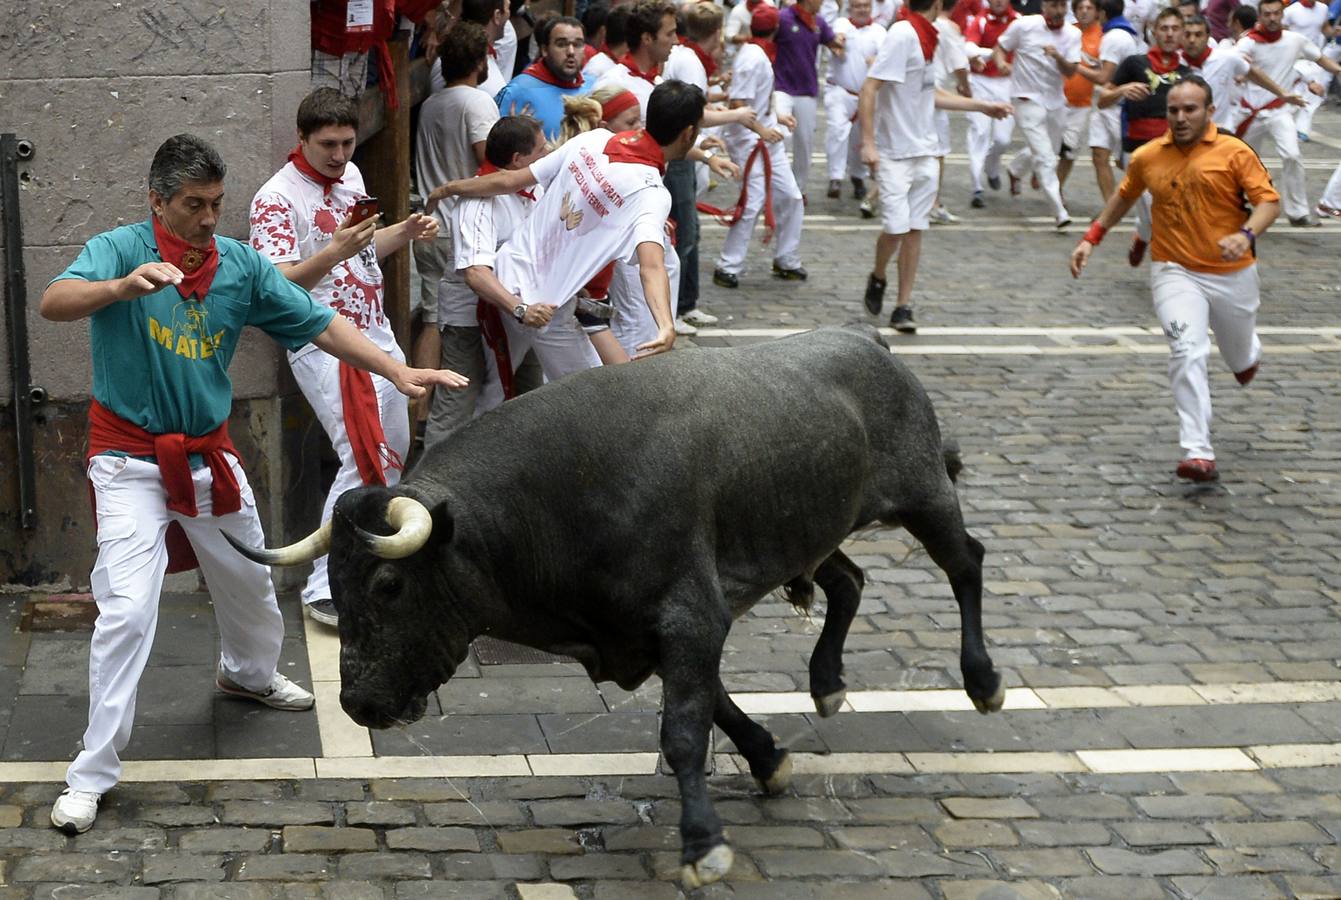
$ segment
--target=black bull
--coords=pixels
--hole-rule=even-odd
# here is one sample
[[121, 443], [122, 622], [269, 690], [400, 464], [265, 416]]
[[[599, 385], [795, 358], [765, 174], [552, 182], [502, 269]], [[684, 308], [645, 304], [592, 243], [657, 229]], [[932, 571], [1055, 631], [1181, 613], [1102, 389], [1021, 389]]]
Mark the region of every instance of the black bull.
[[[841, 652], [865, 582], [861, 569], [838, 549], [848, 535], [871, 524], [906, 528], [947, 575], [961, 612], [961, 668], [967, 693], [981, 712], [999, 709], [1005, 692], [983, 644], [981, 627], [982, 545], [966, 532], [932, 405], [918, 381], [869, 328], [822, 330], [745, 348], [684, 352], [573, 376], [505, 404], [432, 449], [398, 487], [352, 489], [338, 500], [327, 541], [307, 545], [307, 559], [329, 546], [332, 595], [340, 615], [342, 706], [356, 722], [378, 729], [421, 717], [426, 695], [451, 678], [475, 637], [483, 634], [577, 658], [596, 681], [612, 680], [628, 691], [656, 673], [664, 684], [660, 744], [681, 788], [684, 877], [689, 886], [716, 880], [730, 868], [731, 854], [708, 796], [703, 767], [711, 727], [721, 726], [769, 793], [785, 789], [792, 769], [786, 751], [732, 702], [719, 678], [720, 656], [732, 621], [780, 587], [793, 602], [807, 603], [815, 583], [827, 597], [827, 615], [809, 664], [810, 690], [820, 715], [834, 715], [844, 699]], [[256, 554], [264, 562], [293, 562], [282, 550]], [[405, 507], [419, 508], [417, 525], [405, 526]], [[390, 546], [416, 530], [410, 545]]]

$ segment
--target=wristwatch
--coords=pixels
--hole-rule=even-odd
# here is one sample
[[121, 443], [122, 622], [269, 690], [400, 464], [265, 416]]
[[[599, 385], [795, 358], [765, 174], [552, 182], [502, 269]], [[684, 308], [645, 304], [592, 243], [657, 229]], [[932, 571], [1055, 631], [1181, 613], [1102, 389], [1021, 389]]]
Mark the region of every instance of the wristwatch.
[[514, 317], [519, 323], [524, 321], [524, 317], [527, 309], [526, 305], [522, 303], [518, 303], [513, 309], [512, 312]]

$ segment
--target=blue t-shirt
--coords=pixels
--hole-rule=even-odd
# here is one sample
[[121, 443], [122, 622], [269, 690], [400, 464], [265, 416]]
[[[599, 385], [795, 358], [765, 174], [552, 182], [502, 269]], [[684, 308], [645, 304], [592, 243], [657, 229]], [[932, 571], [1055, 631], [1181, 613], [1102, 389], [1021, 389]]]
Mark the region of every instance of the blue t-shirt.
[[581, 85], [569, 88], [547, 83], [531, 75], [522, 72], [500, 90], [496, 97], [501, 116], [528, 114], [540, 121], [547, 141], [558, 137], [564, 112], [563, 97], [584, 95], [592, 91], [592, 82], [584, 79]]
[[[227, 372], [244, 325], [255, 325], [291, 351], [302, 346], [324, 331], [335, 313], [312, 300], [307, 291], [287, 279], [275, 266], [246, 244], [224, 237], [214, 238], [220, 262], [204, 301], [186, 300], [172, 284], [135, 300], [114, 302], [89, 316], [94, 398], [112, 412], [153, 434], [181, 433], [199, 437], [217, 428], [230, 415], [233, 388]], [[122, 278], [142, 264], [161, 261], [150, 220], [94, 235], [75, 260], [55, 281], [72, 278], [93, 282]]]

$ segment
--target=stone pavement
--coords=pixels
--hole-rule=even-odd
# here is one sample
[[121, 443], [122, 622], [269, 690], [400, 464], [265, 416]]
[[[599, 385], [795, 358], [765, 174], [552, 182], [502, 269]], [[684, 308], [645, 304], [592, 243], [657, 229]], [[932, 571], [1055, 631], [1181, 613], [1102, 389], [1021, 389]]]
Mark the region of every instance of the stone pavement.
[[[901, 532], [870, 531], [848, 544], [869, 582], [847, 649], [848, 707], [820, 721], [806, 696], [806, 660], [824, 619], [821, 601], [808, 619], [781, 603], [763, 603], [734, 627], [722, 668], [736, 699], [795, 751], [797, 776], [785, 796], [761, 799], [723, 736], [716, 741], [710, 788], [738, 855], [728, 880], [692, 896], [748, 898], [1341, 897], [1341, 494], [1337, 481], [1341, 315], [1335, 312], [1341, 227], [1274, 230], [1262, 239], [1265, 363], [1247, 391], [1212, 362], [1220, 484], [1198, 487], [1176, 481], [1177, 432], [1143, 272], [1126, 266], [1124, 230], [1116, 229], [1078, 284], [1065, 273], [1065, 257], [1098, 204], [1088, 164], [1074, 172], [1071, 233], [1055, 235], [1036, 196], [991, 196], [988, 210], [967, 210], [963, 156], [948, 161], [946, 200], [964, 221], [928, 234], [916, 302], [923, 333], [890, 341], [921, 378], [966, 459], [960, 495], [970, 529], [987, 545], [985, 615], [989, 648], [1011, 687], [1005, 712], [986, 718], [969, 711], [957, 669], [958, 618], [946, 581]], [[284, 671], [318, 692], [315, 714], [281, 714], [210, 695], [214, 626], [205, 594], [168, 595], [123, 784], [108, 796], [94, 831], [71, 839], [48, 828], [46, 816], [83, 722], [87, 620], [76, 602], [0, 596], [0, 898], [679, 897], [675, 782], [658, 771], [656, 681], [631, 694], [589, 682], [574, 666], [482, 644], [415, 727], [369, 734], [338, 710], [338, 642], [283, 601], [290, 630]], [[705, 285], [703, 305], [724, 319], [695, 342], [702, 347], [762, 340], [795, 329], [856, 318], [875, 231], [849, 200], [827, 201], [816, 165], [805, 248], [809, 282], [783, 285], [755, 271], [735, 293]], [[1307, 176], [1315, 198], [1341, 149], [1341, 117], [1329, 107], [1318, 116]], [[709, 225], [703, 254], [708, 269], [723, 230]]]

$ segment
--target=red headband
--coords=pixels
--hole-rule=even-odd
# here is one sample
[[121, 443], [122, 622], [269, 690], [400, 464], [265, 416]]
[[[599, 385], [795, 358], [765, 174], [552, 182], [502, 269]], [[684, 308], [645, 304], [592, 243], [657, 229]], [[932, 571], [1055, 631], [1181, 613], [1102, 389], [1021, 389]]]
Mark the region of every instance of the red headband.
[[632, 91], [624, 90], [609, 99], [602, 104], [602, 118], [607, 124], [623, 112], [632, 107], [639, 106], [638, 98]]

